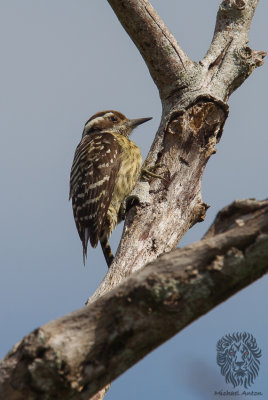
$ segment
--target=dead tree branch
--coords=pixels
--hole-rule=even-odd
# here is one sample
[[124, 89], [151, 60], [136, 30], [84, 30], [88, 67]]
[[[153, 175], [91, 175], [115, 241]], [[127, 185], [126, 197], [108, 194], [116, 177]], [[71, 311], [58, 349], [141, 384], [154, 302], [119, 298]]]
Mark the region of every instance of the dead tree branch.
[[215, 153], [215, 144], [220, 140], [228, 113], [227, 101], [230, 94], [248, 77], [255, 67], [261, 65], [265, 53], [252, 51], [248, 46], [248, 33], [258, 0], [223, 0], [220, 6], [213, 40], [207, 54], [199, 64], [190, 61], [147, 0], [108, 0], [123, 26], [139, 49], [159, 90], [163, 111], [161, 123], [145, 163], [145, 167], [158, 165], [156, 172], [163, 175], [165, 180], [153, 179], [149, 182], [139, 182], [135, 193], [139, 198], [139, 203], [128, 212], [121, 241], [114, 262], [103, 281], [89, 302], [94, 300], [117, 285], [126, 277], [160, 255], [174, 249], [184, 234], [196, 223], [204, 220], [207, 207], [202, 201], [201, 182], [205, 167], [211, 155]]
[[132, 275], [116, 288], [90, 305], [37, 329], [15, 346], [2, 362], [0, 372], [0, 398], [12, 400], [19, 399], [44, 400], [48, 398], [59, 399], [86, 400], [138, 361], [155, 348], [181, 330], [193, 321], [235, 293], [263, 275], [268, 269], [268, 200], [259, 202], [251, 200], [235, 202], [221, 211], [204, 239], [187, 247], [170, 252]]
[[189, 68], [194, 67], [193, 63], [184, 52], [148, 0], [129, 1], [111, 0], [107, 0], [110, 4], [124, 28], [139, 50], [144, 60], [157, 87], [162, 94], [167, 93], [176, 88], [179, 75]]
[[160, 126], [145, 163], [146, 167], [156, 167], [156, 174], [163, 174], [164, 180], [152, 178], [150, 182], [139, 181], [135, 192], [136, 204], [128, 209], [123, 234], [114, 262], [96, 293], [89, 301], [89, 306], [52, 322], [33, 332], [16, 345], [0, 364], [0, 398], [12, 400], [29, 399], [87, 399], [93, 395], [156, 347], [212, 308], [264, 274], [268, 266], [268, 201], [258, 202], [246, 201], [238, 202], [221, 212], [205, 239], [188, 247], [171, 252], [188, 229], [196, 223], [204, 219], [207, 207], [202, 201], [201, 180], [207, 162], [215, 150], [214, 146], [220, 140], [228, 111], [227, 101], [231, 93], [241, 85], [254, 69], [261, 64], [265, 53], [251, 50], [248, 46], [248, 31], [258, 0], [223, 0], [220, 6], [213, 41], [204, 59], [198, 63], [192, 62], [178, 44], [147, 0], [108, 0], [122, 24], [140, 51], [159, 90], [163, 111]]

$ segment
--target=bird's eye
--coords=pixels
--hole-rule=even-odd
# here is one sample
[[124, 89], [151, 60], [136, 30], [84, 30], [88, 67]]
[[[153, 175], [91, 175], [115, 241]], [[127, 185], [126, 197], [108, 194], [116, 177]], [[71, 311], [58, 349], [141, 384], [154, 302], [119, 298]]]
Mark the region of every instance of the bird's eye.
[[117, 117], [113, 116], [110, 116], [109, 118], [112, 122], [116, 122], [117, 121]]

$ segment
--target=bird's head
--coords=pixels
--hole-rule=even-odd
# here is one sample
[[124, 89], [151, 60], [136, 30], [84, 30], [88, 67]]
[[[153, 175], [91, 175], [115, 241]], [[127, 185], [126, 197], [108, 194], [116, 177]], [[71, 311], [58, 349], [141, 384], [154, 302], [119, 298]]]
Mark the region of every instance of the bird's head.
[[95, 114], [86, 122], [83, 133], [83, 137], [92, 133], [101, 132], [109, 132], [118, 133], [126, 137], [128, 137], [131, 133], [134, 128], [143, 123], [152, 119], [151, 117], [147, 118], [129, 119], [121, 113], [117, 111], [111, 110], [106, 111], [102, 111]]

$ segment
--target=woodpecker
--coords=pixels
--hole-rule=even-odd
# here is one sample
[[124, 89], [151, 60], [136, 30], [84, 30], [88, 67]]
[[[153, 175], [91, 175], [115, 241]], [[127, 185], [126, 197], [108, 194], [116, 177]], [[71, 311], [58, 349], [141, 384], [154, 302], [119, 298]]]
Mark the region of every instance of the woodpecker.
[[120, 209], [125, 199], [132, 191], [136, 183], [141, 170], [142, 157], [139, 147], [128, 138], [134, 128], [153, 118], [127, 119], [122, 113], [112, 110], [97, 112], [85, 124], [81, 140], [76, 149], [70, 175], [70, 191], [69, 198], [72, 199], [73, 214], [78, 233], [82, 243], [84, 265], [87, 254], [88, 240], [93, 248], [100, 242], [108, 267], [108, 269], [114, 259], [108, 240], [112, 232], [123, 217]]

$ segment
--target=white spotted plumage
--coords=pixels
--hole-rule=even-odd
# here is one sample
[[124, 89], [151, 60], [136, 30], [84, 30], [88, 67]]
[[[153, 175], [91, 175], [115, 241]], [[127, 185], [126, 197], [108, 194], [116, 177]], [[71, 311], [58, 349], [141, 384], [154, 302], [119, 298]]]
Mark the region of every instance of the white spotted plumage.
[[72, 166], [70, 180], [70, 196], [72, 200], [75, 223], [83, 246], [83, 254], [84, 260], [87, 253], [88, 240], [94, 248], [100, 240], [108, 266], [113, 258], [108, 241], [109, 236], [122, 217], [120, 208], [124, 200], [131, 192], [137, 180], [141, 166], [141, 154], [139, 149], [128, 137], [132, 130], [140, 124], [151, 118], [146, 118], [134, 120], [128, 120], [122, 113], [115, 111], [104, 111], [94, 115], [86, 122], [81, 141], [77, 147]]

